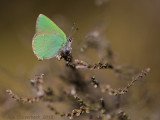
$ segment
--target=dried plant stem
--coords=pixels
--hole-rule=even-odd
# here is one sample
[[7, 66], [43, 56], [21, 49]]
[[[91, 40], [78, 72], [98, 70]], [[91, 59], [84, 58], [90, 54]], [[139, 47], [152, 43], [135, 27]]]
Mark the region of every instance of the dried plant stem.
[[75, 69], [87, 69], [91, 70], [98, 69], [113, 69], [113, 66], [107, 63], [103, 63], [99, 62], [97, 64], [93, 64], [93, 65], [87, 63], [81, 60], [76, 59], [74, 63], [69, 62], [71, 63], [67, 63], [67, 67], [68, 66]]
[[69, 113], [60, 112], [56, 110], [53, 106], [49, 105], [48, 104], [48, 108], [53, 111], [56, 115], [58, 115], [62, 117], [65, 117], [63, 116], [70, 118], [68, 119], [73, 119], [74, 116], [79, 116], [84, 113], [89, 113], [89, 108], [82, 106], [78, 109], [71, 110], [73, 111]]
[[38, 101], [42, 98], [38, 96], [31, 98], [24, 98], [20, 97], [15, 94], [10, 90], [6, 90], [7, 93], [14, 99], [18, 102], [27, 103], [29, 103], [40, 102]]
[[[85, 103], [81, 98], [76, 95], [73, 95], [74, 98], [80, 105], [80, 108], [78, 109], [71, 110], [73, 111], [69, 113], [59, 112], [52, 106], [50, 105], [48, 105], [48, 108], [53, 111], [56, 115], [58, 115], [62, 117], [65, 116], [69, 118], [69, 119], [73, 119], [74, 116], [79, 116], [84, 113], [90, 113], [90, 110], [92, 110], [90, 106]], [[72, 97], [72, 94], [70, 94], [71, 95]]]
[[148, 68], [146, 69], [133, 78], [131, 82], [128, 84], [127, 85], [127, 86], [122, 89], [120, 88], [117, 90], [112, 88], [109, 84], [105, 85], [101, 85], [96, 79], [95, 81], [95, 76], [91, 77], [91, 82], [94, 86], [95, 88], [100, 87], [101, 91], [104, 92], [108, 92], [109, 95], [122, 95], [126, 93], [127, 93], [129, 88], [134, 85], [135, 82], [141, 79], [147, 75], [147, 74], [150, 70], [150, 68]]

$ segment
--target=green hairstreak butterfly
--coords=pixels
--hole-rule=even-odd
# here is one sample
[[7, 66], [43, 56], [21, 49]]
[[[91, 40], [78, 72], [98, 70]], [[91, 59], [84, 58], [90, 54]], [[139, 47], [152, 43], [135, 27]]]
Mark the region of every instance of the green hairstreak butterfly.
[[54, 22], [44, 15], [42, 14], [40, 14], [37, 19], [36, 24], [36, 32], [33, 38], [32, 42], [32, 46], [34, 53], [38, 58], [39, 60], [48, 59], [52, 58], [57, 56], [61, 50], [71, 50], [71, 47], [70, 47], [72, 40], [70, 39], [67, 40], [67, 38], [65, 34]]

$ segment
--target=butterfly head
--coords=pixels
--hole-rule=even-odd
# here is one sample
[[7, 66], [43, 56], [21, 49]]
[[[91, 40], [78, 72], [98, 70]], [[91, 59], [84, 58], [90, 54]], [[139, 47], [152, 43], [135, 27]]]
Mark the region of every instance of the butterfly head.
[[69, 37], [67, 40], [66, 50], [72, 51], [70, 50], [72, 50], [71, 45], [73, 41], [73, 39]]
[[70, 36], [67, 40], [68, 44], [70, 44], [74, 41], [73, 40]]

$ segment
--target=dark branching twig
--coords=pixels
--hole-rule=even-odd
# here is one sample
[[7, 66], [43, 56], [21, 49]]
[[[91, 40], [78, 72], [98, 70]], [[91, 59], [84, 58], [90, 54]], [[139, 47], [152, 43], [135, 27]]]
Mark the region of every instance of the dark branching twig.
[[66, 92], [67, 95], [70, 96], [71, 96], [79, 103], [80, 107], [81, 108], [77, 109], [71, 110], [73, 111], [69, 113], [59, 112], [52, 106], [50, 105], [48, 105], [48, 108], [53, 111], [56, 115], [58, 115], [62, 117], [66, 116], [67, 117], [70, 119], [73, 119], [74, 116], [79, 116], [84, 113], [90, 113], [90, 110], [92, 110], [92, 107], [87, 104], [79, 97], [75, 94], [70, 93]]
[[65, 117], [63, 116], [70, 118], [68, 119], [73, 119], [74, 116], [79, 116], [84, 113], [89, 113], [89, 109], [86, 107], [82, 106], [78, 109], [71, 110], [73, 111], [69, 113], [60, 112], [56, 110], [53, 106], [49, 105], [48, 104], [48, 108], [53, 111], [56, 115], [58, 115], [62, 117]]
[[111, 64], [98, 62], [98, 64], [96, 64], [92, 65], [88, 63], [81, 60], [75, 59], [73, 63], [73, 58], [71, 52], [69, 51], [64, 51], [66, 52], [62, 51], [59, 56], [59, 60], [64, 59], [66, 61], [66, 65], [71, 68], [74, 69], [87, 69], [91, 70], [96, 69], [113, 69], [113, 66]]
[[122, 89], [120, 87], [118, 90], [111, 88], [111, 86], [109, 84], [105, 85], [101, 85], [96, 79], [95, 81], [95, 76], [91, 77], [91, 82], [93, 85], [93, 86], [97, 88], [98, 87], [100, 87], [101, 91], [104, 92], [108, 92], [109, 95], [122, 95], [126, 93], [127, 93], [129, 88], [134, 85], [135, 82], [141, 79], [147, 75], [147, 74], [150, 70], [150, 68], [148, 68], [146, 69], [133, 78], [131, 82], [128, 84], [127, 85], [127, 86]]
[[85, 62], [81, 60], [76, 59], [75, 62], [75, 68], [78, 69], [91, 69], [89, 70], [98, 69], [113, 69], [113, 66], [107, 63], [104, 63], [98, 62], [98, 64], [96, 64], [92, 65]]
[[97, 64], [93, 64], [93, 65], [87, 63], [81, 60], [76, 59], [73, 64], [73, 62], [71, 63], [67, 63], [67, 67], [68, 66], [74, 69], [87, 69], [91, 70], [98, 69], [113, 69], [113, 66], [107, 63], [103, 63], [99, 62]]

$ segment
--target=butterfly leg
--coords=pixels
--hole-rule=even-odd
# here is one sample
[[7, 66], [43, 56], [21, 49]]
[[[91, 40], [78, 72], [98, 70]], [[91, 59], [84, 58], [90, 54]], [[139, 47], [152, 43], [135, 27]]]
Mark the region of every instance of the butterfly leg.
[[56, 57], [59, 61], [63, 58], [62, 57], [60, 54], [57, 54]]
[[43, 58], [39, 58], [38, 56], [38, 61], [43, 61]]

